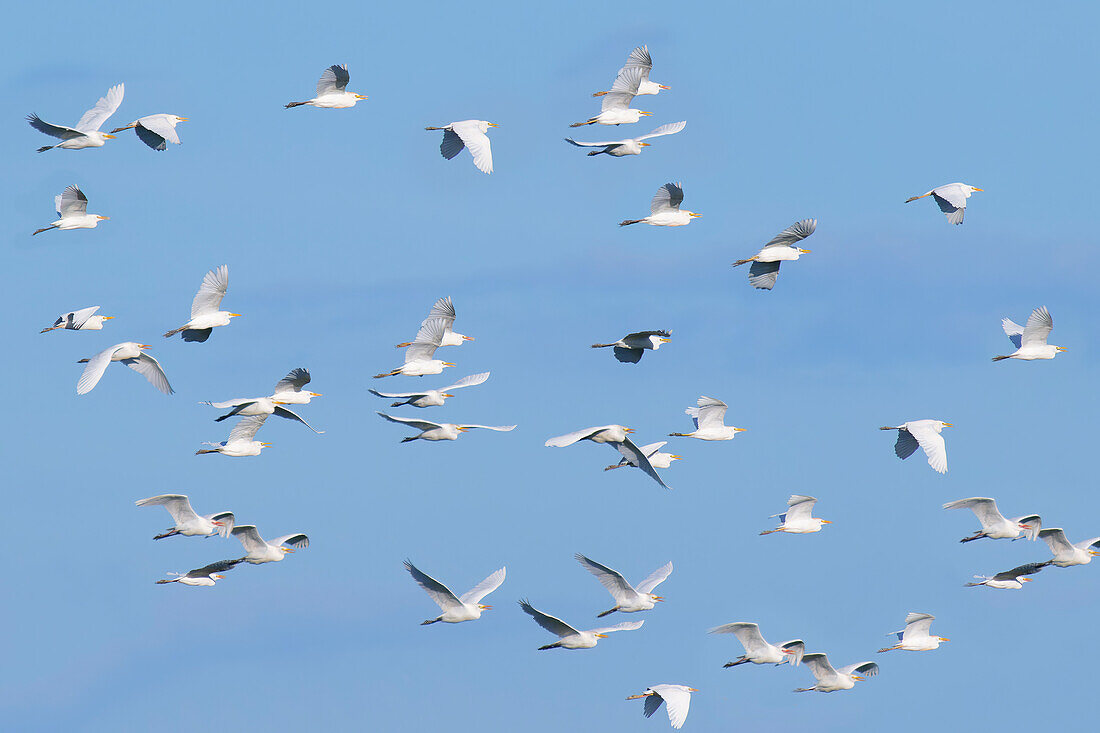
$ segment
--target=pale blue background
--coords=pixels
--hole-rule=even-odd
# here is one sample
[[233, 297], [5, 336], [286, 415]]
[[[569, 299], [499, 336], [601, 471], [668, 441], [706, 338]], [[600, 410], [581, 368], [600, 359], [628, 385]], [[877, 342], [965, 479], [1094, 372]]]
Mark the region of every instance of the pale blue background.
[[[1079, 723], [1092, 707], [1098, 567], [1047, 570], [1022, 593], [962, 588], [971, 575], [1049, 557], [1042, 543], [956, 543], [978, 525], [970, 514], [939, 509], [949, 499], [993, 494], [1008, 515], [1036, 511], [1076, 541], [1100, 533], [1093, 453], [1096, 406], [1096, 183], [1095, 8], [1085, 3], [867, 3], [452, 4], [263, 4], [18, 4], [6, 12], [2, 139], [6, 286], [0, 298], [8, 360], [4, 495], [2, 727], [24, 731], [184, 730], [196, 726], [325, 730], [666, 730], [622, 698], [662, 681], [698, 686], [687, 729], [854, 730]], [[519, 426], [512, 434], [472, 433], [457, 443], [397, 445], [407, 431], [376, 418], [370, 375], [393, 367], [433, 300], [450, 293], [471, 343], [445, 353], [461, 366], [438, 378], [386, 380], [394, 392], [491, 369], [491, 380], [418, 417]], [[154, 586], [155, 578], [242, 553], [232, 539], [150, 539], [169, 518], [131, 502], [161, 492], [189, 493], [200, 513], [230, 508], [268, 537], [304, 530], [313, 545], [277, 565], [238, 568], [214, 589]], [[637, 105], [655, 114], [621, 136], [685, 118], [689, 126], [631, 159], [590, 158], [562, 142], [636, 43], [649, 43], [664, 92]], [[749, 429], [732, 444], [673, 443], [685, 459], [666, 471], [668, 494], [636, 471], [601, 472], [618, 457], [605, 447], [543, 448], [545, 438], [589, 425], [623, 422], [647, 442], [690, 425], [682, 412], [701, 393], [729, 401], [731, 423]], [[610, 598], [571, 558], [579, 550], [638, 579], [669, 559], [677, 566], [642, 631], [616, 634], [588, 652], [534, 651], [553, 639], [514, 606], [519, 597], [586, 628]], [[301, 410], [325, 435], [275, 420], [260, 435], [275, 445], [258, 458], [194, 457], [200, 441], [224, 439], [228, 427], [197, 401], [260, 394], [294, 366], [310, 367], [320, 399]], [[770, 641], [800, 636], [839, 665], [876, 657], [883, 674], [842, 695], [792, 695], [813, 680], [804, 668], [720, 668], [740, 646], [705, 629], [732, 620], [758, 620]], [[111, 127], [156, 112], [183, 114], [182, 146], [154, 154], [129, 133], [100, 150], [33, 152], [48, 141], [21, 120], [28, 112], [69, 124], [119, 80], [127, 96]], [[461, 592], [505, 563], [509, 576], [482, 622], [420, 628], [437, 609], [400, 566], [405, 556]], [[784, 269], [774, 292], [755, 292], [729, 264], [802, 217], [819, 218], [809, 257]], [[152, 343], [178, 393], [169, 399], [117, 364], [88, 396], [76, 397], [77, 359], [128, 339]], [[159, 337], [182, 322], [204, 271], [229, 263], [228, 308], [245, 315], [200, 346]], [[989, 363], [1010, 348], [998, 320], [1021, 319], [1045, 303], [1068, 353], [1049, 363]], [[951, 473], [941, 478], [917, 456], [902, 464], [877, 426], [928, 417], [946, 420]], [[493, 120], [494, 175], [438, 156], [439, 135], [421, 128], [469, 118]], [[644, 214], [653, 191], [667, 180], [683, 180], [687, 207], [705, 215], [685, 230], [615, 226]], [[371, 97], [353, 110], [282, 109], [283, 102], [308, 98], [322, 69], [347, 62], [354, 90]], [[758, 536], [791, 492], [814, 494], [831, 526], [817, 536]], [[910, 609], [936, 613], [935, 631], [953, 639], [936, 653], [874, 655]], [[107, 221], [94, 231], [28, 235], [53, 220], [52, 197], [77, 182]], [[631, 367], [587, 346], [641, 328], [673, 328], [674, 342]], [[962, 227], [951, 227], [929, 200], [904, 206], [905, 198], [957, 179], [979, 186]], [[104, 332], [38, 334], [59, 312], [96, 303], [116, 318]], [[618, 138], [617, 130], [585, 128], [578, 139]]]

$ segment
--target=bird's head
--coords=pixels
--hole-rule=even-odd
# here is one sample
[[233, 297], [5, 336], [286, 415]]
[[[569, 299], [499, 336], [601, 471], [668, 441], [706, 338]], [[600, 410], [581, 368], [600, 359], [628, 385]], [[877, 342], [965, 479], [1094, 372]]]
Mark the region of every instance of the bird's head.
[[106, 139], [115, 139], [116, 136], [112, 134], [105, 133], [101, 135], [103, 136], [102, 137]]
[[95, 217], [97, 221], [102, 221], [107, 220], [111, 217], [99, 215], [96, 215]]

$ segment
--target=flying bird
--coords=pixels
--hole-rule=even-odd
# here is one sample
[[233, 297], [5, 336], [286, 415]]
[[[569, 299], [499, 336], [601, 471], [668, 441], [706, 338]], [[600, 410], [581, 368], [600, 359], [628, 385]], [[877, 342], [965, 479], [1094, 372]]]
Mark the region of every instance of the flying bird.
[[231, 430], [227, 440], [219, 443], [211, 442], [202, 443], [210, 448], [197, 450], [195, 455], [218, 453], [232, 457], [258, 456], [263, 448], [271, 445], [271, 443], [259, 442], [254, 440], [255, 435], [267, 419], [268, 415], [255, 415], [241, 418]]
[[501, 432], [507, 432], [515, 429], [516, 425], [494, 426], [471, 424], [438, 423], [426, 420], [391, 416], [381, 412], [376, 413], [390, 422], [408, 425], [421, 431], [418, 435], [404, 438], [399, 442], [404, 443], [420, 439], [429, 441], [456, 440], [460, 434], [473, 429], [486, 429]]
[[295, 533], [277, 537], [269, 542], [262, 539], [254, 525], [239, 525], [232, 530], [232, 535], [238, 538], [247, 553], [240, 561], [257, 564], [282, 561], [287, 553], [291, 553], [298, 549], [303, 549], [309, 546], [309, 537], [302, 533]]
[[910, 612], [906, 617], [904, 631], [891, 632], [887, 635], [895, 635], [900, 642], [894, 646], [878, 649], [879, 653], [895, 650], [914, 651], [927, 651], [937, 649], [941, 643], [949, 640], [948, 638], [930, 635], [930, 626], [935, 617], [930, 614], [918, 612]]
[[487, 135], [488, 127], [499, 127], [496, 124], [481, 120], [465, 120], [438, 127], [424, 127], [428, 131], [443, 130], [444, 135], [440, 148], [440, 152], [445, 159], [449, 160], [455, 157], [462, 151], [464, 147], [469, 149], [475, 166], [484, 173], [489, 174], [493, 173], [493, 163], [490, 139]]
[[295, 368], [276, 384], [272, 399], [276, 399], [285, 404], [310, 404], [312, 397], [321, 397], [321, 393], [303, 391], [303, 387], [311, 381], [311, 376], [308, 370], [304, 368]]
[[217, 535], [228, 537], [236, 523], [233, 512], [222, 512], [206, 515], [198, 515], [193, 509], [187, 495], [165, 494], [134, 501], [136, 506], [164, 506], [174, 521], [174, 526], [157, 535], [152, 539], [157, 540], [177, 535], [188, 536], [210, 536]]
[[[673, 460], [680, 460], [683, 456], [660, 451], [660, 448], [667, 444], [666, 440], [639, 447], [638, 450], [649, 460], [650, 464], [653, 468], [669, 468]], [[632, 459], [624, 455], [618, 463], [605, 467], [605, 471], [629, 466], [640, 467], [630, 461]]]
[[909, 421], [894, 427], [889, 426], [881, 427], [880, 430], [898, 430], [898, 436], [895, 445], [895, 452], [899, 459], [904, 460], [914, 453], [919, 446], [926, 455], [930, 466], [936, 471], [942, 474], [947, 473], [947, 460], [945, 442], [941, 434], [943, 427], [953, 427], [952, 424], [936, 420], [924, 419], [923, 420]]
[[662, 345], [671, 342], [671, 331], [665, 330], [635, 332], [628, 334], [616, 342], [603, 344], [592, 344], [591, 348], [602, 348], [613, 347], [614, 355], [619, 362], [626, 363], [638, 363], [644, 354], [644, 350], [658, 350]]
[[113, 139], [115, 135], [99, 132], [99, 129], [121, 104], [124, 94], [124, 85], [120, 83], [110, 88], [104, 97], [101, 97], [93, 108], [85, 112], [74, 127], [55, 125], [44, 121], [35, 114], [28, 115], [27, 120], [32, 127], [40, 132], [62, 140], [59, 144], [40, 147], [37, 152], [43, 152], [53, 148], [80, 149], [91, 147], [102, 147], [107, 139]]
[[397, 407], [405, 405], [422, 408], [444, 405], [446, 399], [455, 396], [449, 391], [482, 384], [489, 378], [491, 372], [485, 372], [465, 377], [450, 385], [439, 389], [402, 393], [385, 393], [373, 389], [367, 390], [378, 397], [399, 400], [392, 403], [390, 407]]
[[731, 265], [735, 267], [751, 262], [749, 273], [749, 282], [756, 289], [772, 290], [777, 280], [782, 261], [797, 261], [802, 254], [807, 254], [812, 251], [794, 245], [813, 234], [816, 229], [817, 219], [804, 219], [790, 226], [768, 241], [758, 253], [750, 258], [738, 260]]
[[301, 422], [316, 433], [324, 433], [314, 429], [303, 419], [292, 411], [280, 406], [290, 404], [308, 404], [313, 397], [320, 397], [321, 393], [303, 392], [301, 388], [312, 380], [307, 369], [297, 367], [277, 383], [271, 396], [256, 398], [237, 398], [219, 403], [207, 402], [199, 403], [222, 409], [232, 408], [228, 414], [216, 418], [216, 423], [234, 416], [275, 415]]
[[1062, 528], [1046, 528], [1039, 531], [1039, 538], [1045, 541], [1053, 554], [1053, 559], [1046, 562], [1046, 564], [1052, 564], [1058, 567], [1067, 567], [1086, 564], [1090, 563], [1093, 557], [1100, 555], [1096, 548], [1100, 548], [1100, 537], [1095, 537], [1076, 543], [1070, 544]]
[[1028, 576], [1040, 572], [1048, 563], [1029, 563], [991, 576], [979, 575], [973, 576], [981, 582], [966, 583], [965, 587], [985, 586], [996, 589], [1021, 589], [1024, 583], [1033, 580]]
[[56, 329], [73, 330], [102, 330], [104, 322], [114, 318], [114, 316], [94, 315], [100, 306], [92, 306], [75, 311], [63, 314], [57, 318], [52, 326], [41, 330], [40, 333], [45, 333]]
[[89, 358], [82, 359], [77, 362], [88, 364], [83, 371], [77, 385], [77, 395], [84, 395], [91, 391], [98, 384], [110, 362], [120, 362], [142, 375], [155, 387], [164, 394], [171, 395], [174, 391], [158, 361], [152, 356], [142, 351], [153, 347], [135, 342], [123, 342], [114, 345]]
[[658, 684], [646, 688], [644, 693], [627, 697], [626, 700], [645, 699], [643, 714], [646, 718], [651, 717], [660, 707], [664, 702], [672, 729], [681, 729], [687, 717], [692, 693], [699, 690], [684, 685], [674, 684]]
[[993, 539], [1017, 539], [1022, 536], [1034, 542], [1042, 528], [1040, 515], [1034, 514], [1007, 519], [999, 512], [995, 499], [985, 497], [972, 497], [942, 504], [944, 509], [970, 509], [981, 523], [982, 529], [959, 541], [965, 543], [985, 537]]
[[[431, 308], [428, 315], [421, 324], [421, 328], [432, 320], [443, 320], [445, 327], [438, 346], [460, 346], [465, 341], [471, 341], [475, 338], [458, 333], [453, 330], [453, 325], [456, 318], [456, 311], [451, 297], [447, 296], [438, 299]], [[413, 344], [410, 342], [404, 342], [396, 345], [396, 348], [405, 348]]]
[[626, 613], [650, 610], [658, 603], [665, 600], [652, 592], [658, 585], [666, 580], [673, 570], [672, 562], [667, 563], [651, 573], [634, 588], [620, 573], [577, 552], [575, 559], [603, 585], [616, 601], [616, 605], [612, 608], [597, 614], [597, 618], [601, 618], [617, 611]]
[[182, 331], [182, 340], [189, 342], [205, 342], [209, 337], [214, 327], [229, 325], [231, 318], [242, 315], [219, 309], [228, 287], [228, 267], [223, 264], [205, 274], [201, 285], [193, 300], [190, 320], [182, 326], [165, 333], [163, 337], [168, 338]]
[[601, 113], [582, 122], [572, 123], [569, 127], [579, 127], [592, 124], [614, 125], [635, 123], [644, 116], [648, 116], [652, 113], [630, 108], [631, 103], [638, 92], [641, 83], [649, 73], [641, 67], [629, 66], [621, 70], [610, 91], [605, 94], [601, 102]]
[[155, 584], [165, 584], [177, 582], [192, 586], [214, 586], [216, 581], [225, 577], [222, 573], [229, 571], [243, 560], [240, 559], [219, 561], [197, 569], [192, 570], [185, 574], [168, 573], [171, 575], [178, 575], [174, 578], [157, 580]]
[[636, 630], [642, 626], [644, 621], [625, 622], [609, 627], [604, 627], [582, 631], [576, 629], [557, 618], [544, 613], [534, 608], [526, 599], [518, 602], [523, 611], [532, 617], [538, 625], [559, 637], [559, 641], [539, 647], [538, 650], [546, 650], [555, 648], [574, 649], [585, 649], [595, 647], [600, 638], [605, 638], [610, 632]]
[[483, 598], [497, 589], [505, 580], [506, 568], [499, 569], [461, 596], [457, 596], [443, 584], [419, 570], [407, 559], [403, 564], [415, 581], [444, 612], [434, 619], [424, 620], [420, 625], [430, 625], [437, 622], [456, 623], [479, 619], [483, 610], [492, 609], [491, 605], [484, 605], [480, 603]]
[[179, 122], [188, 121], [188, 118], [167, 114], [155, 114], [140, 118], [125, 126], [113, 129], [111, 132], [115, 134], [130, 129], [134, 129], [138, 138], [149, 147], [158, 151], [166, 150], [168, 141], [179, 146], [181, 142], [175, 128]]
[[719, 441], [732, 440], [738, 432], [745, 432], [745, 429], [724, 425], [724, 417], [728, 406], [720, 400], [705, 396], [700, 396], [697, 401], [697, 407], [690, 407], [685, 409], [685, 413], [690, 415], [697, 430], [690, 433], [670, 433], [669, 437], [690, 437], [707, 441]]
[[828, 693], [840, 690], [852, 689], [857, 681], [861, 681], [868, 677], [877, 676], [880, 667], [874, 662], [864, 662], [845, 666], [838, 670], [832, 667], [827, 658], [826, 654], [820, 653], [805, 654], [802, 659], [816, 679], [816, 684], [812, 687], [795, 689], [794, 692], [802, 692], [815, 691]]
[[817, 499], [814, 497], [802, 495], [791, 495], [787, 501], [788, 510], [784, 513], [773, 515], [769, 518], [779, 518], [780, 524], [777, 528], [760, 532], [760, 536], [778, 532], [795, 533], [812, 533], [820, 531], [823, 524], [833, 523], [831, 521], [813, 517], [812, 511]]
[[1002, 319], [1002, 327], [1005, 333], [1017, 348], [1012, 354], [995, 356], [991, 359], [996, 362], [1007, 359], [1031, 360], [1052, 359], [1060, 352], [1067, 351], [1065, 347], [1046, 344], [1053, 326], [1052, 319], [1046, 307], [1042, 306], [1032, 311], [1025, 326], [1021, 327], [1006, 317]]
[[374, 379], [402, 374], [410, 376], [421, 376], [441, 373], [445, 367], [455, 367], [454, 363], [446, 362], [434, 358], [435, 351], [440, 347], [443, 337], [448, 327], [446, 320], [442, 318], [429, 318], [422, 325], [418, 332], [414, 341], [408, 345], [405, 352], [403, 365], [388, 372], [374, 375]]
[[[633, 49], [623, 67], [617, 72], [616, 81], [626, 73], [632, 67], [640, 69], [643, 74], [635, 95], [656, 95], [662, 90], [667, 90], [671, 87], [653, 82], [648, 79], [652, 69], [652, 60], [647, 46], [641, 46]], [[611, 92], [604, 91], [595, 93], [591, 96], [597, 97], [606, 95]]]
[[729, 668], [746, 663], [779, 665], [786, 663], [796, 666], [801, 662], [805, 647], [804, 642], [800, 639], [790, 640], [777, 645], [769, 644], [762, 636], [758, 624], [751, 622], [735, 622], [717, 626], [708, 631], [713, 634], [732, 634], [741, 642], [745, 653], [734, 661], [727, 663], [722, 667]]
[[621, 227], [638, 223], [645, 223], [655, 226], [683, 226], [689, 224], [692, 219], [703, 215], [686, 210], [681, 210], [680, 206], [684, 197], [682, 184], [669, 182], [660, 187], [650, 203], [651, 215], [644, 218], [619, 222]]
[[307, 105], [318, 108], [337, 109], [354, 107], [357, 102], [368, 98], [367, 96], [345, 91], [350, 78], [346, 65], [332, 65], [323, 72], [316, 85], [316, 98], [301, 102], [291, 102], [286, 104], [284, 108], [290, 108]]
[[589, 440], [595, 443], [606, 443], [615, 448], [629, 464], [639, 468], [663, 487], [669, 489], [657, 473], [645, 454], [629, 439], [628, 434], [633, 433], [633, 429], [614, 424], [588, 428], [548, 439], [544, 445], [548, 447], [566, 447], [582, 440]]
[[621, 157], [629, 155], [637, 155], [641, 153], [643, 148], [652, 144], [644, 141], [653, 138], [678, 133], [683, 130], [686, 125], [686, 121], [681, 121], [660, 126], [649, 133], [638, 137], [615, 141], [593, 142], [579, 142], [569, 138], [564, 139], [574, 146], [602, 148], [601, 150], [594, 150], [587, 153], [588, 156], [595, 156], [601, 154], [607, 154], [614, 157]]
[[956, 182], [935, 188], [924, 194], [906, 199], [905, 204], [931, 195], [939, 207], [951, 224], [960, 225], [963, 221], [967, 199], [975, 192], [980, 192], [984, 190], [967, 184]]
[[32, 236], [52, 229], [67, 230], [96, 228], [100, 221], [107, 220], [111, 217], [87, 213], [88, 199], [78, 186], [70, 185], [59, 195], [55, 197], [55, 210], [59, 218], [49, 226], [37, 229], [33, 232]]

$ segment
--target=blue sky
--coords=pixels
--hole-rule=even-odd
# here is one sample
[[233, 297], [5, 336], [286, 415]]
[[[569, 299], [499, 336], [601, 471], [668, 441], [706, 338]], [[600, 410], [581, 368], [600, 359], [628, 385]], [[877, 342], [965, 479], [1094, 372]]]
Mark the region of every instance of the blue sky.
[[[964, 496], [995, 495], [1007, 515], [1037, 512], [1076, 541], [1100, 533], [1091, 446], [1097, 370], [1090, 329], [1097, 312], [1094, 206], [1098, 108], [1090, 76], [1096, 9], [1080, 4], [965, 3], [950, 7], [860, 3], [554, 5], [326, 5], [318, 9], [275, 1], [263, 11], [178, 5], [154, 17], [148, 5], [17, 7], [9, 11], [1, 145], [9, 173], [0, 205], [9, 283], [0, 296], [13, 369], [2, 443], [6, 469], [4, 648], [0, 708], [13, 730], [185, 730], [178, 708], [200, 701], [211, 724], [393, 730], [661, 730], [624, 697], [663, 681], [699, 687], [686, 728], [766, 724], [771, 730], [881, 728], [903, 731], [1017, 722], [1020, 710], [990, 713], [981, 701], [1027, 699], [1027, 716], [1055, 728], [1080, 721], [1093, 670], [1097, 567], [1046, 570], [1023, 593], [962, 588], [971, 575], [1048, 557], [1044, 544], [958, 541], [977, 521], [939, 505]], [[512, 434], [473, 433], [452, 444], [397, 444], [409, 432], [377, 418], [370, 375], [393, 367], [431, 302], [448, 293], [472, 342], [445, 354], [460, 365], [440, 378], [392, 378], [383, 387], [397, 392], [491, 369], [489, 381], [418, 417], [519, 426]], [[724, 621], [757, 620], [769, 641], [800, 637], [839, 665], [869, 659], [910, 610], [931, 611], [948, 643], [935, 653], [878, 655], [882, 674], [841, 695], [792, 695], [813, 679], [805, 669], [720, 667], [741, 652], [733, 639], [704, 633]], [[276, 565], [238, 568], [214, 589], [154, 586], [153, 580], [242, 552], [235, 540], [180, 538], [151, 542], [168, 515], [132, 507], [134, 499], [165, 492], [189, 494], [200, 513], [228, 509], [269, 537], [303, 530], [313, 545]], [[599, 108], [588, 94], [606, 87], [631, 48], [647, 42], [654, 57], [653, 78], [673, 88], [638, 105], [654, 115], [621, 136], [685, 118], [689, 126], [633, 159], [589, 158], [560, 138], [602, 139], [616, 132], [566, 127]], [[749, 429], [730, 444], [677, 441], [666, 493], [636, 471], [601, 472], [617, 455], [602, 445], [544, 449], [545, 438], [589, 425], [626, 423], [646, 442], [690, 425], [682, 410], [703, 393], [728, 401], [730, 422]], [[605, 591], [571, 557], [581, 551], [637, 580], [670, 559], [676, 566], [643, 630], [611, 636], [595, 650], [536, 652], [552, 638], [517, 609], [516, 598], [582, 626], [609, 605]], [[301, 411], [325, 436], [276, 420], [260, 434], [274, 445], [259, 458], [194, 457], [198, 444], [228, 432], [198, 401], [261, 394], [296, 366], [309, 367], [321, 398]], [[98, 150], [33, 152], [43, 141], [22, 115], [69, 124], [119, 80], [127, 95], [111, 127], [160, 111], [184, 116], [181, 146], [156, 154], [128, 134]], [[405, 557], [461, 592], [504, 564], [509, 575], [481, 622], [420, 628], [437, 610], [400, 565]], [[116, 365], [89, 396], [76, 397], [77, 360], [125, 339], [151, 343], [178, 393], [169, 399]], [[729, 262], [750, 255], [777, 231], [806, 216], [820, 220], [804, 260], [784, 269], [774, 292], [755, 292]], [[227, 308], [245, 315], [200, 346], [159, 337], [182, 322], [203, 272], [224, 262], [231, 268]], [[1044, 303], [1054, 316], [1053, 342], [1071, 349], [1052, 363], [989, 363], [1009, 346], [998, 325]], [[900, 463], [880, 425], [927, 417], [946, 420], [950, 474], [935, 475], [919, 456]], [[494, 175], [478, 174], [466, 154], [447, 163], [424, 126], [471, 118], [493, 120]], [[323, 68], [347, 62], [353, 90], [371, 97], [353, 110], [282, 109], [284, 102], [307, 98]], [[668, 180], [684, 182], [685, 207], [705, 215], [685, 229], [615, 226], [645, 214], [652, 193]], [[791, 493], [811, 493], [831, 525], [817, 536], [758, 536]], [[93, 231], [29, 233], [53, 220], [52, 197], [74, 182], [109, 220]], [[673, 343], [630, 367], [587, 345], [646, 328], [672, 328]], [[979, 186], [962, 227], [950, 227], [932, 203], [903, 200], [956, 179]], [[103, 332], [37, 334], [61, 312], [94, 304], [116, 317]]]

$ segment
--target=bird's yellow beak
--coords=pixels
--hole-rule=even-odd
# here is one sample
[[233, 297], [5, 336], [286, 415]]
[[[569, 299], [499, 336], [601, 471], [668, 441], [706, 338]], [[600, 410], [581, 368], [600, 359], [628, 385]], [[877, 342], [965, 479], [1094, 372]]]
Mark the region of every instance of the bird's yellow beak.
[[179, 121], [189, 121], [189, 118], [176, 116]]
[[945, 421], [944, 425], [947, 427], [954, 427], [954, 425], [950, 423], [946, 423]]
[[862, 676], [857, 675], [853, 675], [850, 677], [854, 680], [859, 681], [863, 681], [865, 678]]
[[454, 363], [446, 362], [442, 362], [445, 367], [454, 367], [457, 365]]
[[242, 314], [233, 313], [229, 313], [229, 316], [232, 317], [240, 317]]
[[645, 142], [641, 142], [639, 143], [640, 147], [646, 147], [652, 145], [649, 143]]
[[462, 338], [462, 339], [467, 341], [471, 341], [475, 340], [474, 337], [467, 336], [463, 335]]
[[747, 429], [739, 428], [735, 428], [737, 427], [733, 428], [735, 432], [743, 432], [747, 431]]
[[658, 84], [658, 87], [663, 90], [669, 90], [670, 88], [669, 86]]
[[273, 400], [272, 403], [277, 405], [290, 404], [284, 401]]
[[822, 524], [830, 524], [834, 522], [831, 520], [827, 520], [821, 519], [823, 520], [820, 520]]
[[483, 605], [479, 604], [479, 609], [484, 610], [489, 610], [493, 608], [492, 605]]
[[442, 396], [445, 398], [450, 398], [454, 396], [453, 394], [447, 393], [442, 393]]
[[695, 688], [687, 688], [692, 692], [698, 692], [699, 690]]
[[806, 254], [811, 253], [811, 250], [807, 249], [800, 248], [798, 251], [802, 254]]
[[1030, 578], [1022, 577], [1017, 579], [1021, 582], [1031, 582], [1032, 579]]
[[97, 215], [96, 218], [98, 220], [107, 220], [111, 217]]
[[670, 454], [670, 458], [674, 460], [679, 460], [683, 457], [682, 456], [673, 454]]
[[606, 638], [607, 636], [606, 634], [598, 633], [597, 633], [593, 635], [597, 638]]
[[103, 134], [103, 137], [107, 139], [115, 139], [116, 136], [112, 134], [105, 134], [107, 133]]
[[272, 443], [262, 442], [261, 441], [261, 446], [268, 447], [272, 446], [273, 445]]
[[354, 95], [357, 100], [365, 100], [369, 98], [367, 97], [369, 96], [365, 95], [356, 94]]
[[1068, 350], [1067, 347], [1056, 346], [1056, 351], [1059, 352], [1064, 352]]
[[984, 189], [982, 189], [977, 187], [973, 187], [971, 188], [975, 191], [984, 192]]
[[658, 339], [660, 343], [668, 343], [672, 340], [669, 338], [660, 338]]
[[223, 575], [217, 574], [210, 576], [214, 579], [223, 579], [226, 577]]
[[690, 217], [694, 218], [698, 218], [702, 216], [702, 214], [694, 212], [690, 212]]
[[945, 642], [950, 640], [949, 638], [943, 637], [937, 637], [940, 642]]
[[463, 433], [468, 431], [468, 428], [461, 426], [457, 426], [456, 429], [459, 432], [463, 432]]
[[651, 116], [651, 112], [641, 111], [638, 113], [642, 116]]
[[114, 316], [102, 316], [102, 319], [105, 320], [109, 320], [115, 318]]
[[662, 602], [665, 600], [664, 598], [659, 596], [653, 595], [653, 599], [658, 602]]
[[1091, 550], [1089, 552], [1090, 556], [1100, 556], [1100, 552], [1099, 552]]
[[316, 393], [310, 392], [309, 395], [313, 397], [317, 397], [322, 396], [322, 393]]
[[145, 349], [149, 349], [153, 347], [151, 345], [143, 344], [139, 344], [139, 348], [144, 350]]
[[635, 430], [631, 428], [623, 428], [624, 432], [629, 434], [635, 432]]
[[495, 123], [488, 123], [486, 124], [490, 127], [499, 127], [499, 125]]

